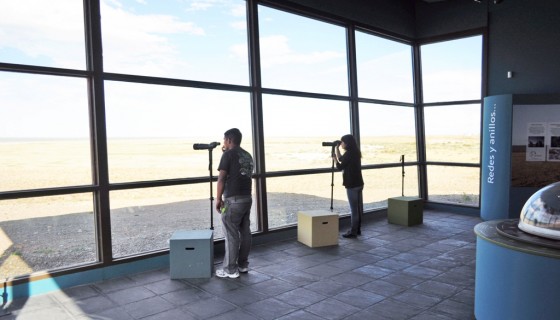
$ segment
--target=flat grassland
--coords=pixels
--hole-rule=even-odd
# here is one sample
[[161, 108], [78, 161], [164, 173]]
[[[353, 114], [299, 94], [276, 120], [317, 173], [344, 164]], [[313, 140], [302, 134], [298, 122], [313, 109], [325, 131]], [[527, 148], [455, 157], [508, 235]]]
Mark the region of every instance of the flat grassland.
[[[94, 198], [90, 192], [52, 196], [24, 198], [0, 201], [0, 276], [10, 277], [43, 270], [50, 270], [77, 264], [92, 263], [97, 260], [96, 234], [93, 211]], [[119, 257], [168, 248], [167, 241], [175, 230], [208, 228], [214, 226], [214, 238], [222, 237], [220, 215], [210, 210], [210, 183], [110, 191], [110, 217], [113, 257]], [[0, 141], [0, 192], [84, 185], [92, 185], [91, 148], [87, 140], [48, 140]], [[212, 175], [216, 175], [221, 151], [219, 147], [210, 152], [206, 150], [193, 150], [192, 143], [206, 143], [215, 139], [131, 139], [109, 140], [108, 145], [109, 180], [111, 184], [144, 181], [210, 176], [209, 159], [212, 155]], [[268, 221], [270, 229], [297, 223], [297, 211], [319, 209], [330, 210], [332, 200], [333, 211], [343, 215], [349, 212], [340, 171], [318, 174], [270, 178], [266, 180]], [[323, 138], [275, 138], [265, 140], [265, 153], [266, 167], [268, 172], [332, 167], [331, 147], [322, 147]], [[478, 168], [448, 167], [431, 167], [428, 172], [428, 185], [431, 200], [478, 206], [479, 172]], [[398, 163], [401, 155], [408, 161], [416, 161], [416, 146], [412, 137], [362, 137], [363, 165]], [[364, 171], [364, 205], [366, 210], [385, 206], [387, 198], [402, 195], [402, 167], [398, 167]], [[428, 160], [475, 163], [479, 161], [479, 137], [444, 137], [428, 138]], [[416, 166], [406, 166], [404, 180], [404, 195], [411, 196], [418, 195]], [[253, 206], [252, 229], [257, 231], [256, 201]], [[241, 146], [250, 151], [254, 150], [251, 141], [244, 141]], [[212, 189], [215, 195], [216, 188], [214, 183]]]

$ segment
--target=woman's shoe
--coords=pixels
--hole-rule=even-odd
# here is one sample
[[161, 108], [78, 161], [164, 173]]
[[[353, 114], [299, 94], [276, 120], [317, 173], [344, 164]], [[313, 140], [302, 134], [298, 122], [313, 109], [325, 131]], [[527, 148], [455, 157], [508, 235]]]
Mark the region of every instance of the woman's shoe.
[[342, 235], [342, 237], [347, 238], [356, 238], [357, 236], [358, 235], [354, 234], [350, 231], [346, 232], [346, 233]]

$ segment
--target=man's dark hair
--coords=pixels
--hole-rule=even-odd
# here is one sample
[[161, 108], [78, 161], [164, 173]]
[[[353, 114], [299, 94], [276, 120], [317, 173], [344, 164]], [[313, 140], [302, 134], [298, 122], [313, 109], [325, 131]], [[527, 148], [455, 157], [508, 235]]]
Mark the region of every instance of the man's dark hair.
[[235, 128], [234, 128], [227, 130], [224, 134], [224, 138], [232, 140], [233, 144], [238, 145], [240, 145], [242, 140], [242, 134], [239, 129]]

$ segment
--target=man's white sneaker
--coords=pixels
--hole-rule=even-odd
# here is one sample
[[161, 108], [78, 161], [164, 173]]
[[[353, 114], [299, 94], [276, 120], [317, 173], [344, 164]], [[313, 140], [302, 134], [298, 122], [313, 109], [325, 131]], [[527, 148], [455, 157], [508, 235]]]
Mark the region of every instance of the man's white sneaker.
[[235, 273], [229, 273], [222, 269], [218, 269], [215, 274], [216, 274], [217, 277], [222, 278], [238, 278], [239, 276], [239, 272], [236, 271]]
[[247, 273], [249, 271], [248, 267], [239, 267], [238, 269], [240, 273]]

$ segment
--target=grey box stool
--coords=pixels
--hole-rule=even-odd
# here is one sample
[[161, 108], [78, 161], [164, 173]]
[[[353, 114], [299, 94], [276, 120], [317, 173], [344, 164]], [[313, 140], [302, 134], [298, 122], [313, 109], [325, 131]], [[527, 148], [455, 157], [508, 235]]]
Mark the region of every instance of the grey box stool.
[[180, 230], [174, 232], [170, 240], [170, 279], [195, 278], [209, 278], [212, 276], [214, 255], [213, 230]]

